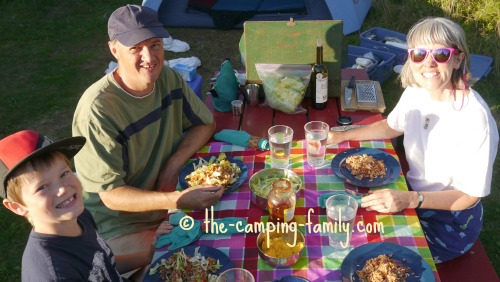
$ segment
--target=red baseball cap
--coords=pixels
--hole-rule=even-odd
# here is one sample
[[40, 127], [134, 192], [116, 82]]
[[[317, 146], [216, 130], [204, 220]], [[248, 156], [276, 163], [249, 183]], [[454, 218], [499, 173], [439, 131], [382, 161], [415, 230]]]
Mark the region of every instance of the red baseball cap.
[[30, 130], [23, 130], [8, 136], [0, 140], [0, 197], [5, 198], [7, 197], [7, 181], [10, 177], [13, 171], [20, 166], [28, 161], [48, 152], [58, 151], [64, 154], [68, 159], [72, 159], [80, 150], [87, 140], [83, 137], [71, 137], [54, 142], [34, 131]]

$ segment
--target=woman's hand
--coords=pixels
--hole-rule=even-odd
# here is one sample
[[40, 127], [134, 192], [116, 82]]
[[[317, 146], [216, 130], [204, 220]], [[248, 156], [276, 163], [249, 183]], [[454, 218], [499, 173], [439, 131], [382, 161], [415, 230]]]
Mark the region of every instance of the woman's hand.
[[383, 213], [391, 213], [398, 212], [409, 207], [411, 202], [412, 196], [411, 192], [389, 189], [380, 189], [382, 190], [370, 191], [369, 195], [362, 198], [361, 200], [362, 202], [361, 207], [365, 208], [369, 211], [375, 211]]
[[344, 132], [331, 132], [331, 130], [328, 134], [327, 143], [327, 145], [335, 145], [340, 143], [344, 141], [345, 141], [344, 134]]

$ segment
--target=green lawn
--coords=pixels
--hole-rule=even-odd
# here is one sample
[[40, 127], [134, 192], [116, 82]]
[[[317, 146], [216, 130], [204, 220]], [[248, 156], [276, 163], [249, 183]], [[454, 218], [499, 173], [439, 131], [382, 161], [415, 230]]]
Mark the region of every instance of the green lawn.
[[[79, 97], [88, 86], [102, 76], [112, 58], [107, 47], [107, 18], [116, 7], [129, 3], [141, 4], [142, 0], [129, 2], [116, 0], [100, 1], [83, 0], [77, 1], [20, 0], [14, 1], [0, 0], [0, 50], [1, 54], [0, 87], [0, 138], [22, 129], [34, 129], [54, 139], [70, 136], [72, 115]], [[469, 46], [472, 53], [488, 55], [494, 58], [494, 68], [488, 77], [474, 86], [488, 103], [499, 125], [500, 123], [500, 97], [498, 93], [500, 77], [500, 1], [493, 0], [373, 0], [371, 9], [361, 31], [374, 27], [381, 27], [404, 33], [419, 19], [426, 16], [447, 16], [462, 24], [467, 34]], [[202, 64], [198, 71], [204, 78], [204, 91], [208, 90], [208, 82], [223, 60], [229, 56], [237, 69], [242, 69], [238, 45], [243, 30], [231, 30], [225, 31], [208, 29], [168, 28], [173, 37], [189, 43], [192, 49], [185, 53], [166, 52], [166, 59], [195, 56], [201, 60]], [[4, 208], [0, 209], [0, 281], [20, 281], [21, 258], [29, 229], [27, 222]], [[485, 207], [484, 222], [481, 240], [500, 276], [500, 218], [500, 160], [495, 165], [492, 193], [482, 201]], [[393, 108], [402, 91], [394, 74], [382, 87], [387, 107], [386, 114]], [[346, 37], [344, 42], [359, 46], [359, 31]]]

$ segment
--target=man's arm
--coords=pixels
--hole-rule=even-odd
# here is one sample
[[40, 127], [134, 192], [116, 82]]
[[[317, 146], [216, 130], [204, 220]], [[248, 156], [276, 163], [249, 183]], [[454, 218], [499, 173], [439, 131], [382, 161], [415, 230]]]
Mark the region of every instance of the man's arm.
[[99, 192], [99, 195], [104, 204], [110, 209], [131, 212], [141, 212], [154, 210], [177, 209], [177, 201], [180, 197], [181, 191], [176, 191], [164, 193], [165, 192], [149, 191], [143, 190], [130, 186], [124, 185], [126, 186], [117, 187], [111, 190], [103, 192]]
[[181, 191], [163, 192], [142, 190], [131, 186], [121, 186], [105, 192], [99, 192], [99, 196], [103, 202], [109, 209], [130, 212], [139, 212], [159, 210], [183, 208], [196, 209], [205, 209], [215, 204], [223, 194], [224, 190], [222, 186], [203, 185], [205, 186], [192, 187]]
[[158, 177], [157, 188], [158, 191], [174, 191], [178, 181], [178, 176], [184, 165], [199, 149], [207, 143], [214, 133], [216, 127], [215, 120], [210, 124], [192, 126], [187, 132], [177, 149], [168, 160], [164, 168], [160, 172]]

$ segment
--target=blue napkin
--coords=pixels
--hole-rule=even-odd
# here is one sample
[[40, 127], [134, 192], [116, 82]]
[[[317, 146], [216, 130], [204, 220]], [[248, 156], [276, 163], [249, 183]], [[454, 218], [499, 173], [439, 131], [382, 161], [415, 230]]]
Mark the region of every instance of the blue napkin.
[[330, 197], [334, 195], [342, 194], [346, 194], [351, 196], [352, 197], [357, 200], [358, 205], [361, 205], [361, 196], [359, 195], [356, 196], [345, 192], [343, 191], [339, 191], [337, 192], [333, 192], [324, 194], [319, 197], [319, 204], [321, 208], [326, 208], [326, 200]]
[[[192, 242], [200, 238], [203, 232], [201, 226], [202, 222], [198, 220], [193, 220], [193, 224], [192, 228], [185, 230], [179, 226], [179, 221], [187, 215], [182, 212], [178, 212], [170, 215], [169, 219], [169, 223], [174, 226], [174, 227], [169, 234], [165, 234], [159, 237], [156, 243], [156, 248], [160, 248], [167, 245], [171, 244], [170, 249], [175, 249], [183, 247], [188, 245]], [[229, 218], [217, 219], [212, 220], [219, 226], [224, 222], [224, 228], [228, 230], [224, 233], [220, 232], [220, 229], [218, 234], [235, 234], [239, 233], [236, 227], [237, 222], [241, 222], [238, 229], [243, 229], [247, 223], [244, 219], [232, 217], [227, 217]], [[216, 234], [215, 231], [210, 233]]]
[[241, 146], [246, 147], [257, 148], [264, 151], [269, 149], [269, 144], [267, 139], [253, 136], [248, 133], [244, 131], [224, 129], [214, 135], [214, 138], [219, 141], [222, 141]]

